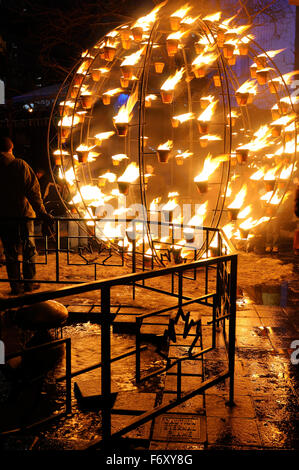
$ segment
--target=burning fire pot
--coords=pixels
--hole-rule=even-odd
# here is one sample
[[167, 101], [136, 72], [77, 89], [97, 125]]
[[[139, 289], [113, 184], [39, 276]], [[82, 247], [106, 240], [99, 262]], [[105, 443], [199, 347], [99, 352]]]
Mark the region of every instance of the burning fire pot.
[[230, 221], [236, 221], [240, 210], [239, 208], [228, 208], [228, 217]]
[[[159, 220], [167, 193], [169, 205], [165, 204], [165, 209], [177, 208], [172, 219], [179, 224], [186, 220], [183, 210], [185, 202], [192, 205], [191, 212], [198, 216], [194, 205], [205, 206], [201, 223], [187, 221], [189, 227], [225, 228], [228, 239], [237, 244], [240, 227], [246, 220], [245, 229], [251, 224], [250, 240], [265, 229], [255, 230], [256, 225], [268, 223], [261, 193], [264, 183], [267, 191], [267, 202], [275, 213], [286, 198], [291, 177], [290, 166], [296, 164], [296, 107], [299, 102], [298, 96], [291, 99], [288, 87], [294, 80], [294, 71], [281, 75], [272, 58], [283, 50], [263, 52], [251, 32], [243, 33], [250, 27], [237, 16], [202, 11], [201, 2], [186, 3], [156, 2], [152, 11], [123, 25], [118, 25], [84, 53], [58, 93], [49, 134], [49, 159], [53, 169], [53, 176], [60, 185], [63, 179], [80, 218], [87, 219], [92, 207], [111, 205], [114, 215], [127, 215], [132, 204], [145, 206], [145, 217], [155, 214]], [[181, 243], [175, 235], [173, 241], [159, 230], [154, 235], [145, 219], [147, 230], [142, 234], [136, 222], [136, 249], [139, 254], [141, 243], [150, 264], [159, 259], [163, 264], [167, 260], [158, 258], [166, 246], [178, 243], [177, 257], [187, 262], [193, 258], [192, 249], [188, 250], [184, 243], [193, 241], [195, 230], [185, 228]], [[126, 249], [131, 234], [124, 238], [123, 227], [118, 226], [110, 250], [117, 254], [117, 242], [124, 240]], [[259, 104], [261, 97], [268, 110], [263, 113]], [[108, 238], [104, 240], [95, 231], [101, 242], [108, 245]], [[246, 60], [239, 55], [248, 54], [249, 47], [250, 57]], [[141, 266], [143, 260], [140, 255], [136, 262]], [[204, 253], [213, 253], [209, 245]], [[199, 247], [197, 251], [198, 257], [204, 251]], [[55, 172], [54, 161], [59, 167]], [[273, 177], [276, 182], [266, 180]]]

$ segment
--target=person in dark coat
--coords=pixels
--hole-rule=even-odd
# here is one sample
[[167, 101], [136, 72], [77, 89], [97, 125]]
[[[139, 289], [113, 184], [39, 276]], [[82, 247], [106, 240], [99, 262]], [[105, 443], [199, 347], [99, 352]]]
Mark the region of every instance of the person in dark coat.
[[[29, 218], [39, 217], [47, 226], [52, 225], [53, 219], [51, 215], [46, 212], [41, 196], [39, 183], [35, 174], [31, 167], [24, 160], [13, 157], [13, 142], [7, 137], [0, 137], [0, 235], [3, 245], [6, 262], [7, 275], [10, 280], [11, 294], [16, 295], [22, 292], [22, 287], [26, 291], [30, 291], [39, 287], [40, 285], [25, 281], [34, 279], [36, 273], [34, 259], [36, 253], [34, 239], [34, 227], [33, 220], [29, 220]], [[15, 281], [22, 279], [20, 271], [20, 264], [18, 258], [19, 245], [22, 245], [22, 251], [23, 259], [22, 263], [24, 284]]]

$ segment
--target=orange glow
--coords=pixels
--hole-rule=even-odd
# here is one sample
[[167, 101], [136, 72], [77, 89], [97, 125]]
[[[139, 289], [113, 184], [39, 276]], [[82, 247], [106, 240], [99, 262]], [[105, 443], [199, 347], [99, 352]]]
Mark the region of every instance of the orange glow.
[[209, 178], [216, 170], [219, 166], [222, 160], [216, 158], [212, 159], [212, 155], [210, 154], [209, 153], [204, 162], [203, 170], [194, 178], [194, 182], [200, 182], [207, 181]]
[[244, 202], [247, 192], [247, 186], [248, 185], [244, 184], [239, 192], [238, 192], [233, 201], [228, 207], [230, 209], [240, 209], [242, 206]]
[[165, 90], [166, 91], [170, 90], [174, 90], [174, 89], [179, 81], [181, 80], [185, 71], [185, 69], [183, 66], [182, 68], [176, 71], [174, 75], [169, 77], [163, 84], [161, 87], [161, 90]]

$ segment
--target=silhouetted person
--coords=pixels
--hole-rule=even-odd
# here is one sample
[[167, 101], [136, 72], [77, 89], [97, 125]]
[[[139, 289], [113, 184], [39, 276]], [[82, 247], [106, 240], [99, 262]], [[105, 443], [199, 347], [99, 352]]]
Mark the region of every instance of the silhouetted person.
[[6, 266], [8, 277], [10, 280], [11, 294], [16, 295], [22, 292], [22, 285], [14, 280], [21, 280], [20, 264], [18, 260], [18, 249], [21, 244], [23, 259], [22, 265], [23, 269], [24, 291], [30, 291], [40, 287], [36, 284], [25, 281], [27, 280], [33, 280], [36, 274], [34, 259], [36, 253], [34, 239], [34, 225], [33, 220], [27, 220], [36, 216], [42, 220], [45, 225], [52, 225], [53, 219], [51, 215], [46, 212], [41, 196], [39, 183], [33, 170], [24, 160], [15, 158], [13, 154], [13, 142], [7, 137], [0, 137], [0, 237], [2, 241], [6, 260]]

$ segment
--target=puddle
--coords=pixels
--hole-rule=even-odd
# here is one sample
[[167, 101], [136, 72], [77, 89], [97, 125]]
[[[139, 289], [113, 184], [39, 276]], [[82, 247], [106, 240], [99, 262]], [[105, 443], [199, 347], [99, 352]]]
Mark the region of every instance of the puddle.
[[246, 294], [251, 301], [259, 305], [276, 306], [286, 307], [292, 303], [292, 293], [289, 288], [288, 282], [286, 281], [280, 284], [274, 285], [261, 284], [250, 287], [246, 287]]

